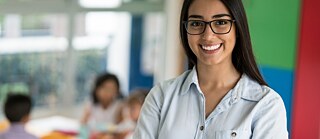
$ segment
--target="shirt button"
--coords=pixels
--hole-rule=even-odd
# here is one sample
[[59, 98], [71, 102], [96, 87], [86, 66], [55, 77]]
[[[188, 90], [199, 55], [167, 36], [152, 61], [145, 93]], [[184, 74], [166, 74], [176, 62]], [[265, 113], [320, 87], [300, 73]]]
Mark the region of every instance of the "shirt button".
[[204, 126], [200, 126], [200, 130], [203, 131], [204, 130]]
[[231, 135], [232, 137], [236, 137], [237, 133], [236, 132], [232, 132]]

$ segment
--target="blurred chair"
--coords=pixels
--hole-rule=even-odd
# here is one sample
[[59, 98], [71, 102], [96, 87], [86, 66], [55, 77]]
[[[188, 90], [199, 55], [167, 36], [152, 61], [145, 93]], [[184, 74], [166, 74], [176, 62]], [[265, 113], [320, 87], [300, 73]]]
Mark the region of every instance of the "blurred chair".
[[7, 130], [9, 126], [9, 122], [6, 120], [0, 120], [0, 132], [2, 132], [6, 130], [6, 128]]

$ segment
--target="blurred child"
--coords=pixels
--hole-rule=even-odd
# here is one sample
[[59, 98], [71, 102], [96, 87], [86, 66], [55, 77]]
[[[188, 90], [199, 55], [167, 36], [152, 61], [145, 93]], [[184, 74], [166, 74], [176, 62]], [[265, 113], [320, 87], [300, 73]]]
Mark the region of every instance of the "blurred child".
[[25, 124], [29, 121], [32, 104], [31, 98], [29, 96], [20, 94], [14, 94], [10, 93], [10, 95], [8, 95], [7, 99], [4, 105], [4, 112], [6, 117], [10, 123], [10, 126], [8, 130], [2, 133], [0, 133], [0, 139], [38, 139], [38, 138], [25, 131]]
[[148, 90], [142, 89], [138, 89], [131, 93], [126, 102], [126, 106], [122, 109], [122, 112], [123, 118], [121, 122], [118, 126], [117, 130], [118, 134], [116, 135], [116, 139], [130, 139], [132, 138], [132, 134], [133, 132], [139, 117], [141, 108], [148, 93]]
[[118, 122], [119, 121], [117, 115], [121, 105], [121, 101], [117, 98], [121, 98], [120, 90], [120, 86], [118, 78], [114, 75], [112, 74], [106, 73], [97, 77], [92, 93], [92, 103], [87, 106], [84, 112], [84, 115], [81, 121], [83, 125], [85, 125], [89, 126], [90, 132], [99, 135], [99, 131], [107, 132], [114, 129], [112, 129]]
[[136, 122], [137, 122], [138, 118], [139, 118], [140, 112], [142, 105], [144, 102], [146, 95], [147, 97], [148, 91], [149, 90], [140, 89], [135, 91], [129, 96], [128, 100], [127, 104], [128, 103], [131, 119]]

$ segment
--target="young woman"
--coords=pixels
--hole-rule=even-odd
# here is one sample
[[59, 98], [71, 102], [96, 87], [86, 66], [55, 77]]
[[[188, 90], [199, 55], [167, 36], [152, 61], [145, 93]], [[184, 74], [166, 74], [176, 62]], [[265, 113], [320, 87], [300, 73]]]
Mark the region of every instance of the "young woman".
[[180, 34], [183, 46], [189, 59], [189, 70], [176, 78], [159, 84], [152, 89], [147, 97], [142, 109], [134, 135], [134, 139], [225, 139], [229, 138], [242, 139], [284, 139], [288, 138], [286, 119], [286, 113], [283, 101], [279, 95], [269, 87], [262, 77], [258, 69], [253, 55], [247, 20], [244, 8], [241, 0], [185, 0], [182, 8], [181, 15]]

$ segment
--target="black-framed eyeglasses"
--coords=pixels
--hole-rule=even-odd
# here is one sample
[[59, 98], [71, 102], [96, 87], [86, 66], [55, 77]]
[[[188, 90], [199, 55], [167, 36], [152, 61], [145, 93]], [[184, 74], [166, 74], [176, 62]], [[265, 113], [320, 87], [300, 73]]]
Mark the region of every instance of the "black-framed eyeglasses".
[[232, 27], [232, 23], [236, 21], [235, 20], [225, 19], [216, 19], [218, 20], [213, 20], [208, 22], [200, 20], [192, 20], [184, 21], [183, 23], [185, 27], [188, 34], [193, 35], [199, 35], [205, 32], [206, 26], [207, 24], [210, 25], [211, 30], [216, 34], [226, 34], [230, 32]]

